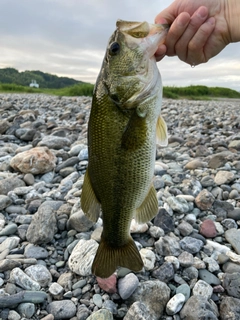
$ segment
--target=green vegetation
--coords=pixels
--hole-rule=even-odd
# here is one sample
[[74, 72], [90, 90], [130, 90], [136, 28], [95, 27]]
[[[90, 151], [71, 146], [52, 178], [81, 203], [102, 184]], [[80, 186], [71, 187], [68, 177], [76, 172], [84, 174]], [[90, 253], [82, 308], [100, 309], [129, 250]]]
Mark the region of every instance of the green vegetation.
[[39, 71], [28, 71], [20, 72], [17, 70], [13, 68], [2, 68], [4, 69], [0, 69], [0, 83], [5, 84], [14, 84], [24, 86], [29, 86], [32, 80], [36, 80], [40, 87], [40, 88], [57, 89], [63, 88], [77, 84], [84, 83], [81, 81], [77, 81], [77, 80], [65, 77], [59, 77], [55, 75], [50, 74]]
[[[65, 77], [60, 77], [39, 71], [28, 71], [20, 72], [13, 68], [0, 69], [0, 92], [33, 93], [42, 93], [63, 96], [92, 96], [94, 85], [92, 84]], [[236, 98], [240, 99], [240, 92], [228, 88], [216, 87], [210, 87], [199, 85], [190, 85], [192, 86], [182, 87], [167, 86], [163, 88], [163, 97], [174, 99], [187, 99], [202, 100], [218, 98]], [[39, 88], [28, 87], [32, 80], [36, 80], [39, 85]]]
[[1, 84], [0, 82], [0, 93], [42, 93], [51, 95], [66, 96], [92, 96], [93, 92], [94, 85], [86, 83], [80, 83], [80, 84], [60, 89], [54, 89], [34, 88], [29, 87], [13, 84]]
[[191, 85], [193, 86], [183, 87], [164, 87], [163, 90], [163, 95], [165, 98], [178, 99], [182, 99], [182, 98], [198, 100], [204, 99], [223, 98], [240, 98], [240, 92], [228, 88], [218, 87], [210, 87], [199, 85]]

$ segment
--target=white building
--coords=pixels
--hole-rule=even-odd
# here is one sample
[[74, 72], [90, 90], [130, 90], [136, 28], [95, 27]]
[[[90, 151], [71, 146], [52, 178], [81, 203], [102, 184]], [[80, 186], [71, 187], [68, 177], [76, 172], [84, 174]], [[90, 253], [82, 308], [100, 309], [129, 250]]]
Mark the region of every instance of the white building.
[[35, 81], [37, 80], [32, 80], [29, 86], [32, 87], [39, 88], [39, 84]]

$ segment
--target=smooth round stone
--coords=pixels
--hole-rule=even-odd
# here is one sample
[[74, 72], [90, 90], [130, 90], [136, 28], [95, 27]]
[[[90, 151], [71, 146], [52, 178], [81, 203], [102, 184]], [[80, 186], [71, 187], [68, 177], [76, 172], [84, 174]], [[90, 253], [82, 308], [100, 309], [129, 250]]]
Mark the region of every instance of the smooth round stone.
[[191, 290], [189, 286], [190, 285], [185, 284], [180, 285], [178, 288], [177, 286], [176, 293], [176, 294], [180, 293], [184, 295], [185, 297], [185, 301], [187, 301], [188, 300], [190, 296]]
[[60, 301], [55, 301], [51, 302], [47, 305], [47, 309], [48, 313], [53, 315], [55, 320], [69, 319], [75, 316], [76, 312], [76, 307], [74, 303], [70, 300], [58, 300]]
[[202, 280], [198, 280], [194, 287], [193, 288], [192, 293], [193, 291], [193, 295], [199, 295], [205, 297], [207, 300], [210, 299], [213, 292], [213, 289], [211, 285], [210, 285], [206, 282]]
[[182, 293], [178, 293], [172, 297], [168, 302], [166, 306], [166, 311], [168, 315], [173, 315], [180, 311], [185, 301], [185, 297]]
[[28, 319], [29, 319], [34, 315], [35, 311], [35, 305], [32, 303], [21, 303], [18, 307], [18, 309], [17, 309], [20, 314], [24, 317]]
[[138, 287], [139, 281], [135, 274], [131, 273], [129, 273], [123, 278], [119, 279], [118, 284], [118, 288], [119, 294], [123, 300], [125, 300], [129, 298], [133, 293], [136, 289]]
[[154, 252], [148, 249], [144, 248], [142, 248], [139, 253], [140, 253], [141, 257], [143, 261], [145, 270], [150, 271], [148, 270], [153, 270], [155, 263], [156, 258]]
[[0, 232], [0, 236], [5, 236], [6, 234], [6, 236], [14, 234], [17, 230], [18, 227], [17, 226], [15, 223], [11, 223], [9, 224], [3, 228]]
[[102, 300], [102, 296], [99, 294], [94, 294], [93, 297], [93, 302], [97, 307], [101, 308], [103, 303]]
[[113, 320], [113, 316], [111, 312], [107, 309], [101, 309], [96, 312], [92, 313], [87, 319], [88, 320]]
[[220, 279], [210, 272], [208, 270], [204, 269], [200, 269], [199, 272], [199, 278], [203, 280], [209, 284], [215, 285], [219, 285], [221, 283]]

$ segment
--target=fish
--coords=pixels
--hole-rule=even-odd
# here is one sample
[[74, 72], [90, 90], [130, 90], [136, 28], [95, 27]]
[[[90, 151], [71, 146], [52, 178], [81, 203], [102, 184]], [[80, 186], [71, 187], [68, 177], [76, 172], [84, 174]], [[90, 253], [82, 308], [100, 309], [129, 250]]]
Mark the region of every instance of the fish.
[[159, 44], [163, 43], [167, 33], [167, 27], [163, 25], [151, 24], [147, 22], [137, 22], [118, 20], [116, 24], [116, 29], [110, 38], [107, 46], [106, 53], [94, 89], [88, 127], [88, 166], [84, 178], [81, 196], [81, 207], [86, 216], [95, 223], [101, 215], [103, 222], [103, 229], [100, 242], [92, 266], [92, 272], [96, 277], [107, 278], [113, 274], [118, 267], [124, 267], [138, 273], [143, 267], [143, 262], [136, 245], [130, 234], [130, 225], [133, 217], [139, 223], [144, 223], [152, 219], [158, 213], [158, 203], [153, 182], [156, 151], [156, 142], [164, 146], [168, 141], [166, 124], [160, 114], [161, 109], [162, 89], [161, 77], [156, 64], [155, 53]]

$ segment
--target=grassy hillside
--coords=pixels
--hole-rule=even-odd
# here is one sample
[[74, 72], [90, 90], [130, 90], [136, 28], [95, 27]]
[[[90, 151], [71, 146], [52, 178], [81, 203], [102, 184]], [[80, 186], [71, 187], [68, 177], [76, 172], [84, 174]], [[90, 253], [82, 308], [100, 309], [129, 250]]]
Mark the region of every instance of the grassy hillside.
[[205, 99], [220, 98], [218, 97], [225, 98], [240, 98], [240, 92], [228, 88], [218, 87], [210, 87], [198, 85], [191, 85], [193, 86], [183, 87], [164, 87], [163, 90], [163, 96], [166, 98], [178, 99], [182, 98], [193, 99]]
[[[202, 100], [218, 98], [231, 98], [240, 99], [240, 92], [228, 88], [218, 87], [211, 87], [196, 85], [197, 86], [179, 87], [163, 87], [163, 97], [167, 98], [176, 99], [187, 99]], [[31, 88], [28, 86], [24, 86], [16, 84], [0, 83], [0, 92], [5, 93], [41, 93], [57, 95], [62, 96], [92, 96], [94, 85], [88, 83], [80, 82], [71, 86], [67, 86], [60, 88], [44, 88], [40, 86], [40, 88]]]
[[24, 86], [29, 86], [32, 80], [36, 80], [40, 87], [41, 88], [46, 88], [57, 89], [64, 88], [68, 86], [71, 86], [76, 84], [83, 83], [82, 81], [78, 81], [74, 79], [65, 77], [58, 77], [58, 76], [47, 73], [42, 72], [37, 70], [38, 71], [26, 71], [20, 72], [17, 70], [13, 68], [4, 68], [0, 69], [0, 83], [5, 84], [14, 84]]

